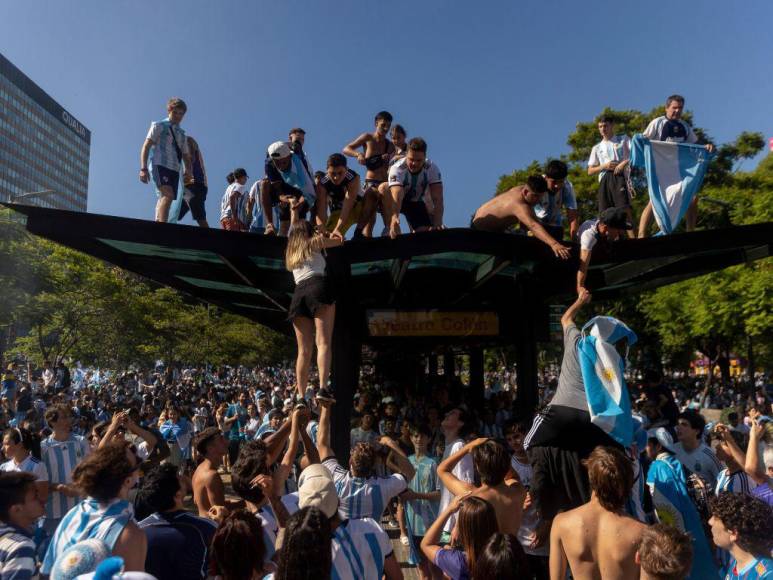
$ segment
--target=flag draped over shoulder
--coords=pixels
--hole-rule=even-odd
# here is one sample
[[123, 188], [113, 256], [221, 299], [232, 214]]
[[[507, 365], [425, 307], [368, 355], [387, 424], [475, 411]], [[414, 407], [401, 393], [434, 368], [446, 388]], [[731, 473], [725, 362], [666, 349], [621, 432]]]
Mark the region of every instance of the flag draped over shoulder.
[[650, 489], [653, 503], [659, 522], [676, 527], [679, 531], [687, 532], [692, 536], [694, 551], [693, 565], [688, 578], [692, 580], [717, 579], [719, 575], [698, 512], [689, 496], [684, 469], [678, 460], [672, 455], [663, 453], [652, 462], [647, 473], [647, 483]]
[[709, 164], [714, 154], [707, 151], [703, 145], [657, 141], [652, 141], [637, 133], [632, 140], [631, 163], [632, 167], [643, 167], [646, 171], [649, 195], [656, 221], [662, 234], [670, 234], [676, 229], [702, 184]]
[[624, 377], [625, 362], [615, 348], [615, 343], [626, 338], [629, 346], [637, 341], [637, 336], [628, 326], [613, 317], [597, 316], [590, 320], [582, 329], [583, 336], [578, 343], [578, 352], [585, 391], [592, 423], [604, 431], [624, 447], [630, 447], [633, 437], [633, 421], [631, 413], [630, 399]]

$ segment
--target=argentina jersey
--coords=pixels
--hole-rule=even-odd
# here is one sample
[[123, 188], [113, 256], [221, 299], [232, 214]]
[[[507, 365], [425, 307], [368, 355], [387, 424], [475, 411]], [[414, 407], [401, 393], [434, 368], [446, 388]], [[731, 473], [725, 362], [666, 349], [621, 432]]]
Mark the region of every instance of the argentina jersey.
[[372, 477], [368, 478], [354, 477], [333, 458], [327, 458], [322, 464], [331, 474], [340, 501], [339, 506], [339, 512], [342, 518], [351, 519], [372, 518], [379, 521], [387, 504], [393, 498], [407, 489], [407, 483], [403, 475], [397, 474], [386, 477]]
[[404, 190], [404, 199], [410, 201], [418, 201], [424, 198], [430, 186], [437, 183], [442, 183], [442, 179], [439, 168], [431, 161], [427, 159], [422, 170], [414, 174], [409, 171], [406, 158], [404, 158], [399, 161], [390, 167], [388, 181], [388, 186], [402, 186]]
[[353, 580], [382, 578], [384, 570], [384, 563], [386, 558], [392, 555], [393, 550], [388, 536], [373, 519], [350, 520], [344, 521], [335, 529], [331, 545], [332, 557], [331, 578], [335, 580]]
[[29, 454], [22, 462], [18, 464], [12, 459], [0, 465], [0, 472], [24, 472], [34, 474], [36, 481], [49, 481], [48, 472], [45, 465], [38, 459]]
[[[153, 165], [159, 165], [174, 171], [180, 171], [181, 157], [188, 151], [187, 140], [185, 133], [178, 125], [173, 125], [168, 118], [161, 121], [152, 123], [146, 138], [154, 144], [152, 151], [152, 161]], [[178, 147], [180, 153], [178, 156]]]
[[[72, 482], [72, 472], [78, 463], [89, 454], [88, 444], [85, 439], [78, 435], [71, 435], [66, 441], [57, 441], [51, 436], [41, 442], [41, 456], [52, 484], [68, 484]], [[78, 498], [74, 497], [69, 497], [60, 492], [50, 492], [46, 507], [46, 518], [60, 519], [77, 504]]]
[[725, 467], [718, 475], [715, 490], [715, 496], [723, 492], [730, 492], [740, 494], [751, 494], [751, 485], [747, 474], [742, 470], [736, 471], [731, 473], [729, 469]]

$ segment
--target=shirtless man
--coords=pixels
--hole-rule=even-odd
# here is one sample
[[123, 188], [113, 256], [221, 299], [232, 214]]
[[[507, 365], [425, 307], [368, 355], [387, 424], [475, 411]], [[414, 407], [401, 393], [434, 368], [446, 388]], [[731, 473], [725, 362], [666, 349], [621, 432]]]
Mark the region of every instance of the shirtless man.
[[393, 118], [388, 111], [380, 111], [375, 118], [375, 131], [371, 133], [364, 133], [343, 148], [342, 152], [347, 156], [357, 159], [358, 163], [366, 167], [365, 179], [363, 185], [363, 215], [368, 218], [367, 225], [363, 232], [366, 237], [372, 237], [372, 228], [370, 224], [370, 217], [376, 212], [379, 185], [386, 182], [389, 168], [389, 160], [396, 150], [393, 144], [387, 137]]
[[550, 562], [550, 580], [562, 580], [566, 577], [567, 563], [575, 580], [626, 580], [640, 577], [635, 555], [647, 526], [625, 514], [625, 505], [633, 485], [633, 469], [630, 461], [623, 452], [611, 447], [596, 447], [586, 462], [592, 493], [590, 502], [555, 517], [551, 531]]
[[536, 216], [534, 208], [541, 200], [548, 188], [545, 178], [537, 175], [532, 175], [527, 180], [527, 184], [516, 186], [496, 196], [478, 209], [473, 216], [470, 224], [472, 229], [495, 232], [503, 232], [509, 227], [519, 223], [530, 231], [537, 238], [549, 246], [556, 256], [562, 259], [568, 259], [570, 255], [570, 249], [562, 244], [549, 234]]
[[[526, 495], [526, 490], [511, 470], [510, 454], [502, 444], [492, 439], [478, 438], [467, 444], [461, 449], [447, 458], [438, 466], [437, 473], [445, 487], [455, 496], [470, 493], [489, 502], [495, 509], [500, 532], [517, 535], [522, 519], [523, 506]], [[454, 467], [468, 453], [472, 454], [474, 467], [480, 478], [481, 485], [477, 486], [473, 483], [462, 481], [453, 474]]]
[[226, 506], [225, 491], [224, 484], [218, 470], [222, 463], [222, 458], [228, 451], [228, 443], [218, 428], [210, 427], [201, 432], [197, 437], [195, 443], [196, 450], [202, 460], [196, 469], [192, 477], [193, 497], [200, 517], [213, 517], [218, 512], [212, 508], [219, 506]]

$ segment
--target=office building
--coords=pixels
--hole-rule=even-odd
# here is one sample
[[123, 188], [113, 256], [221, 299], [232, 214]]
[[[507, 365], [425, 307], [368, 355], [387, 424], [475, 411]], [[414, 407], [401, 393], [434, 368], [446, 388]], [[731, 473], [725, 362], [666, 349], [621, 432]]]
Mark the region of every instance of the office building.
[[78, 120], [0, 53], [0, 200], [78, 211], [86, 211], [91, 133]]

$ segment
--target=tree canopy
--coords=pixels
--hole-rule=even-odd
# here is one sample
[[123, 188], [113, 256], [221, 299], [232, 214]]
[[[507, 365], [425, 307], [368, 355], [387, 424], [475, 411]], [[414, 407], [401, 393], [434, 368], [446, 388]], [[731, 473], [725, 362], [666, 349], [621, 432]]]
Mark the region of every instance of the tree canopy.
[[[724, 371], [731, 351], [743, 356], [749, 353], [751, 344], [758, 363], [769, 365], [773, 358], [773, 260], [767, 259], [741, 265], [610, 303], [594, 306], [596, 310], [613, 314], [630, 323], [644, 339], [638, 350], [647, 352], [652, 365], [662, 361], [685, 364], [692, 352], [699, 351], [716, 361]], [[743, 131], [731, 143], [715, 144], [718, 156], [711, 164], [700, 195], [698, 227], [706, 229], [734, 225], [773, 221], [773, 156], [768, 155], [752, 171], [741, 171], [743, 162], [758, 155], [765, 145], [763, 134]], [[650, 119], [663, 114], [662, 106], [647, 111], [604, 109], [596, 119], [578, 123], [575, 130], [567, 138], [569, 153], [559, 157], [569, 165], [569, 178], [576, 192], [581, 219], [590, 219], [596, 215], [598, 178], [587, 174], [587, 162], [592, 146], [600, 140], [596, 122], [603, 115], [615, 119], [615, 133], [632, 135], [643, 131]], [[543, 163], [535, 161], [499, 179], [497, 194], [523, 183], [529, 175], [542, 172]], [[648, 199], [646, 184], [641, 173], [633, 177], [637, 194], [633, 200], [635, 220], [639, 216]], [[693, 126], [702, 143], [713, 142], [705, 128]], [[689, 123], [694, 122], [694, 116], [687, 110], [682, 118]]]

